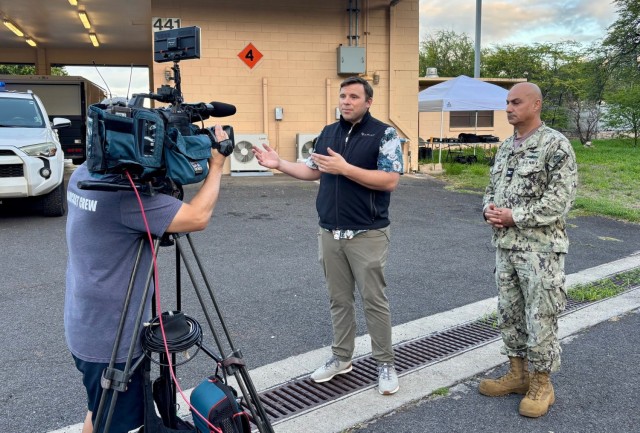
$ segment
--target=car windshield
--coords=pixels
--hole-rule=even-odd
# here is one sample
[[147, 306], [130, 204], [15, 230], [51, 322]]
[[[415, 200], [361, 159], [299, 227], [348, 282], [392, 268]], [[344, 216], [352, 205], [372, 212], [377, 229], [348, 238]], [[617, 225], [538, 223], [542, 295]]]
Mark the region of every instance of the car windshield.
[[41, 112], [34, 99], [8, 98], [0, 98], [0, 127], [17, 127], [40, 128], [45, 126], [44, 120]]

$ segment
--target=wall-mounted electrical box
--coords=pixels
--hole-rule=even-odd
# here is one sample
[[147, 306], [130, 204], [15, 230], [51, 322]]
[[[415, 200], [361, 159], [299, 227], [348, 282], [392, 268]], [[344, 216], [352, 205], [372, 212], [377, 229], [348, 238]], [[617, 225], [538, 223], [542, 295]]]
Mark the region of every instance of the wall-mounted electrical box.
[[275, 120], [282, 120], [283, 118], [283, 108], [281, 107], [275, 107]]
[[342, 46], [337, 47], [337, 74], [354, 74], [365, 73], [365, 47], [349, 46]]
[[341, 114], [339, 107], [336, 107], [335, 112], [335, 116], [336, 120], [340, 120]]

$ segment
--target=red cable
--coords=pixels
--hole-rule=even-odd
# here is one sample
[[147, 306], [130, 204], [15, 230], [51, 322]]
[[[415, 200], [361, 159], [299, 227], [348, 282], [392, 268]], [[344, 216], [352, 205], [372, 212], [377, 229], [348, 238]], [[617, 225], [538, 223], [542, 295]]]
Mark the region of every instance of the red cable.
[[180, 394], [192, 411], [204, 421], [210, 428], [212, 433], [223, 433], [223, 431], [211, 424], [211, 422], [196, 410], [191, 404], [184, 393], [175, 375], [165, 333], [161, 311], [162, 313], [159, 285], [159, 277], [155, 249], [152, 236], [142, 201], [133, 181], [128, 171], [125, 172], [136, 195], [149, 241], [152, 257], [154, 272], [154, 276], [156, 296], [156, 309], [159, 313], [159, 320], [165, 353], [168, 361], [171, 378]]

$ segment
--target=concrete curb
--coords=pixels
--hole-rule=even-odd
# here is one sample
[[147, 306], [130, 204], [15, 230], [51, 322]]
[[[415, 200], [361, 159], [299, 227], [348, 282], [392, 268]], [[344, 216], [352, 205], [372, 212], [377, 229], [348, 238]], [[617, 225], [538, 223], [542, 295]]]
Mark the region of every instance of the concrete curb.
[[[506, 358], [498, 352], [502, 342], [496, 341], [429, 366], [404, 375], [400, 377], [400, 391], [392, 396], [381, 396], [374, 387], [351, 395], [281, 422], [272, 426], [277, 433], [297, 433], [309, 430], [309, 426], [313, 426], [313, 430], [325, 433], [340, 432], [350, 427], [390, 412], [407, 404], [426, 397], [439, 388], [448, 387], [506, 362]], [[429, 335], [482, 317], [496, 310], [497, 296], [393, 327], [393, 345]], [[640, 307], [640, 288], [615, 297], [595, 303], [566, 315], [560, 319], [559, 329], [561, 340], [602, 322]], [[325, 347], [251, 370], [249, 373], [256, 389], [260, 392], [309, 374], [330, 355], [330, 347]], [[567, 276], [567, 287], [588, 283], [640, 266], [640, 252], [629, 257], [578, 272]], [[354, 358], [370, 354], [370, 338], [366, 335], [357, 338]], [[81, 433], [82, 424], [74, 424], [48, 433]], [[181, 406], [180, 416], [189, 416], [188, 406], [180, 396], [177, 401]], [[184, 393], [189, 396], [191, 389]]]
[[[400, 391], [393, 396], [381, 396], [374, 387], [346, 397], [314, 410], [286, 420], [273, 426], [277, 433], [296, 433], [314, 426], [314, 431], [331, 432], [340, 432], [355, 425], [390, 412], [407, 404], [426, 397], [439, 388], [448, 387], [506, 362], [506, 358], [498, 352], [502, 341], [496, 341], [400, 377]], [[560, 319], [559, 330], [562, 339], [587, 329], [599, 323], [640, 307], [640, 288], [615, 297], [595, 303], [566, 315]], [[410, 337], [414, 330], [423, 330], [417, 338], [461, 324], [480, 317], [495, 310], [497, 297], [482, 301], [402, 325], [393, 329], [394, 338]], [[635, 255], [630, 257], [589, 269], [567, 276], [567, 287], [587, 283], [640, 266], [640, 255]], [[255, 384], [256, 376], [264, 380], [260, 373], [268, 373], [257, 368], [256, 374], [251, 373]], [[406, 342], [414, 338], [405, 338]]]
[[[331, 432], [341, 432], [350, 427], [383, 415], [410, 403], [426, 397], [439, 388], [450, 387], [460, 382], [506, 362], [505, 356], [499, 353], [501, 340], [486, 345], [405, 375], [400, 378], [400, 391], [392, 397], [380, 395], [376, 389], [368, 389], [299, 416], [284, 421], [274, 426], [276, 433], [295, 433], [308, 430], [308, 426], [314, 426], [314, 431]], [[635, 289], [617, 297], [596, 303], [562, 317], [559, 324], [561, 340], [600, 323], [633, 310], [640, 308], [640, 289]]]

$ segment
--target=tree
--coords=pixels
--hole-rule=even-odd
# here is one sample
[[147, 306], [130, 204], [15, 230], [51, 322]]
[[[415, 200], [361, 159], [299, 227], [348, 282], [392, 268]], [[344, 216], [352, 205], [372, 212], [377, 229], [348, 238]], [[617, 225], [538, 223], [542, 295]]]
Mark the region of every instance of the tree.
[[612, 57], [615, 63], [622, 62], [635, 63], [640, 53], [640, 2], [637, 0], [613, 0], [617, 7], [618, 18], [608, 29], [608, 34], [603, 43], [603, 45], [610, 47], [614, 50]]
[[489, 77], [512, 78], [526, 78], [538, 82], [544, 74], [545, 64], [542, 53], [534, 46], [507, 44], [493, 47], [483, 58], [482, 67], [482, 75]]
[[[27, 65], [5, 64], [0, 64], [0, 74], [11, 75], [36, 75], [36, 70], [34, 65]], [[62, 67], [51, 67], [51, 75], [65, 76], [68, 75], [67, 71]]]
[[516, 45], [510, 44], [493, 47], [483, 60], [483, 76], [511, 78], [524, 78], [537, 84], [542, 91], [544, 103], [541, 118], [550, 126], [576, 135], [583, 143], [590, 140], [597, 131], [600, 117], [600, 104], [607, 80], [609, 69], [603, 66], [605, 56], [600, 46], [596, 44], [586, 48], [570, 40], [557, 43], [539, 43], [531, 45]]
[[570, 121], [569, 128], [580, 140], [583, 145], [591, 140], [598, 131], [602, 113], [601, 108], [605, 90], [611, 78], [611, 64], [607, 62], [606, 51], [597, 43], [577, 51], [577, 55], [564, 65], [564, 75], [570, 79], [565, 82], [567, 107]]
[[607, 100], [607, 108], [603, 117], [605, 124], [617, 131], [624, 133], [630, 133], [634, 139], [634, 146], [638, 146], [638, 138], [640, 134], [640, 106], [638, 102], [640, 99], [640, 83], [631, 82], [626, 88], [622, 88], [608, 95]]
[[474, 44], [470, 37], [464, 33], [459, 34], [451, 30], [439, 30], [433, 34], [429, 34], [426, 39], [421, 42], [419, 57], [419, 72], [420, 76], [426, 76], [426, 68], [431, 67], [437, 68], [439, 76], [448, 77], [455, 77], [462, 75], [473, 76], [474, 64]]

